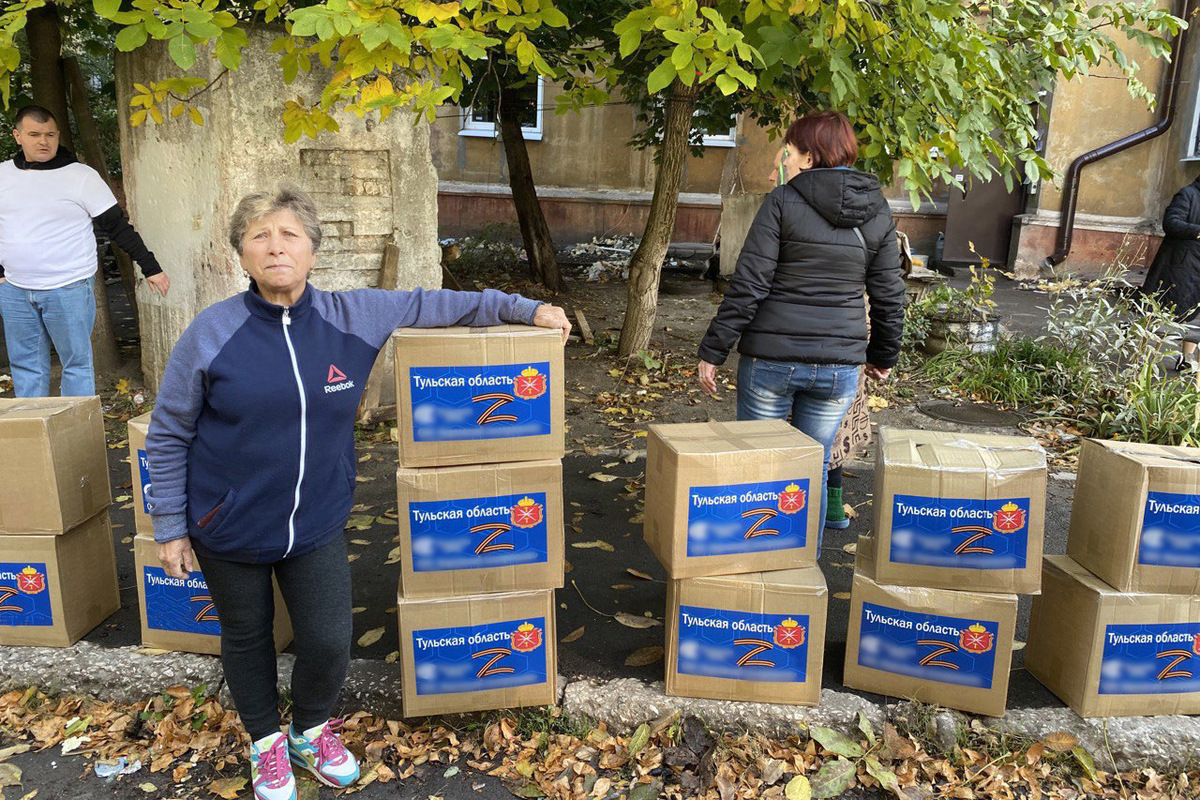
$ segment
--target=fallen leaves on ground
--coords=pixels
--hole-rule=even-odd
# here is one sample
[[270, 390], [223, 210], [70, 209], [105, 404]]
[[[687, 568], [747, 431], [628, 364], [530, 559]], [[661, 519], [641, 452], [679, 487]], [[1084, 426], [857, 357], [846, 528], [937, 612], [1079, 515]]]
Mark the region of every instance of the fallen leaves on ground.
[[[1200, 772], [1165, 775], [1146, 768], [1116, 775], [1097, 768], [1090, 754], [1069, 733], [1052, 734], [1039, 743], [994, 733], [975, 721], [948, 753], [910, 734], [907, 721], [885, 724], [879, 736], [863, 716], [854, 735], [813, 727], [810, 738], [772, 739], [757, 733], [715, 734], [694, 718], [679, 719], [678, 711], [621, 735], [603, 725], [563, 717], [559, 708], [548, 708], [513, 717], [489, 715], [463, 721], [459, 730], [436, 718], [414, 725], [357, 712], [345, 720], [342, 738], [362, 762], [362, 780], [343, 794], [352, 794], [373, 783], [441, 781], [472, 770], [495, 777], [516, 796], [572, 800], [623, 796], [632, 800], [700, 798], [704, 800], [803, 800], [833, 796], [844, 789], [879, 790], [903, 800], [931, 800], [935, 797], [998, 800], [1077, 800], [1133, 798], [1140, 800], [1191, 800]], [[79, 757], [95, 761], [118, 758], [138, 759], [196, 799], [244, 795], [248, 772], [246, 757], [249, 741], [236, 715], [200, 690], [176, 687], [139, 704], [121, 704], [80, 697], [52, 697], [33, 689], [0, 695], [0, 728], [35, 751], [55, 747], [68, 738], [67, 731], [90, 737], [89, 749]], [[17, 786], [23, 776], [12, 764], [0, 763], [0, 781]], [[148, 795], [157, 791], [153, 783], [132, 784]], [[187, 785], [193, 769], [199, 781]]]

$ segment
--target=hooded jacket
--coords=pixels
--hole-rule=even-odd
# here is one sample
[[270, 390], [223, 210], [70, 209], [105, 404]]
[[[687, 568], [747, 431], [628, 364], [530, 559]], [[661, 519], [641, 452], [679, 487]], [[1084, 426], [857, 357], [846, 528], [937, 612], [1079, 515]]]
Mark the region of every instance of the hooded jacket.
[[1143, 284], [1143, 292], [1158, 295], [1163, 302], [1173, 306], [1178, 320], [1182, 322], [1193, 320], [1200, 312], [1200, 178], [1177, 192], [1165, 211], [1162, 226], [1165, 234]]
[[[903, 322], [904, 286], [894, 222], [875, 176], [844, 168], [808, 169], [767, 195], [748, 232], [728, 290], [699, 347], [699, 358], [716, 365], [723, 364], [736, 341], [741, 354], [770, 360], [819, 364], [870, 364], [889, 369], [898, 359]], [[864, 288], [870, 301], [870, 338], [863, 298]]]
[[287, 308], [267, 302], [252, 290], [204, 309], [183, 333], [169, 357], [145, 442], [151, 483], [143, 492], [159, 543], [189, 535], [197, 552], [235, 562], [268, 563], [310, 552], [341, 536], [351, 508], [356, 481], [353, 428], [358, 404], [379, 351], [396, 327], [488, 326], [506, 322], [531, 323], [539, 302], [493, 290], [476, 293], [439, 290], [326, 292], [309, 285], [296, 303]]

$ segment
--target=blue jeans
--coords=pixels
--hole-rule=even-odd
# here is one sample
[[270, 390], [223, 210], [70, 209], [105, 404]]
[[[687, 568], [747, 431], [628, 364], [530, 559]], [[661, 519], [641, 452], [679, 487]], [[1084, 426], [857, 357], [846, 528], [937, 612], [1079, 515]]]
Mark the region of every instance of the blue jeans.
[[861, 366], [856, 365], [812, 364], [773, 361], [742, 355], [738, 369], [737, 415], [739, 420], [772, 419], [790, 419], [792, 425], [821, 444], [824, 450], [824, 467], [820, 494], [821, 504], [819, 519], [818, 550], [823, 533], [827, 496], [826, 482], [831, 449], [842, 421], [852, 404], [856, 394]]
[[51, 341], [62, 365], [60, 396], [88, 396], [96, 394], [91, 342], [91, 336], [96, 313], [92, 276], [56, 289], [30, 290], [17, 287], [6, 281], [0, 284], [0, 308], [16, 397], [44, 397], [50, 394], [50, 347]]

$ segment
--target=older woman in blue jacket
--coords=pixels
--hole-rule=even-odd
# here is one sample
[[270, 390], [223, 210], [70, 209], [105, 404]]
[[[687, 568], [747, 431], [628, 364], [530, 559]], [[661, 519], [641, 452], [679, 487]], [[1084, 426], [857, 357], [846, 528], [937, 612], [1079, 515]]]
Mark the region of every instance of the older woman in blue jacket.
[[[169, 358], [147, 437], [147, 453], [152, 484], [147, 497], [162, 566], [170, 576], [185, 577], [198, 559], [220, 619], [225, 679], [251, 740], [251, 778], [256, 799], [289, 800], [296, 796], [292, 762], [332, 787], [346, 787], [358, 779], [358, 764], [337, 736], [338, 721], [330, 718], [348, 669], [352, 627], [350, 574], [343, 533], [353, 500], [355, 469], [353, 429], [357, 406], [377, 355], [395, 328], [526, 323], [568, 332], [571, 326], [561, 309], [500, 291], [458, 292], [440, 290], [323, 292], [307, 283], [322, 236], [315, 206], [306, 195], [287, 188], [243, 197], [231, 220], [230, 240], [251, 280], [251, 289], [204, 309], [184, 332]], [[272, 629], [274, 575], [294, 624], [297, 657], [292, 678], [293, 721], [285, 737], [281, 730]]]

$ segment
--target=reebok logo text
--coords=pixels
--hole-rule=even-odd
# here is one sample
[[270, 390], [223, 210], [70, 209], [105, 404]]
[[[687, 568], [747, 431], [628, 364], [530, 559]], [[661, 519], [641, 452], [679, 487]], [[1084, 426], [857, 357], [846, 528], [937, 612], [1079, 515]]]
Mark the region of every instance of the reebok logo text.
[[354, 388], [355, 385], [352, 379], [344, 382], [331, 385], [326, 385], [324, 388], [325, 393], [333, 393]]

